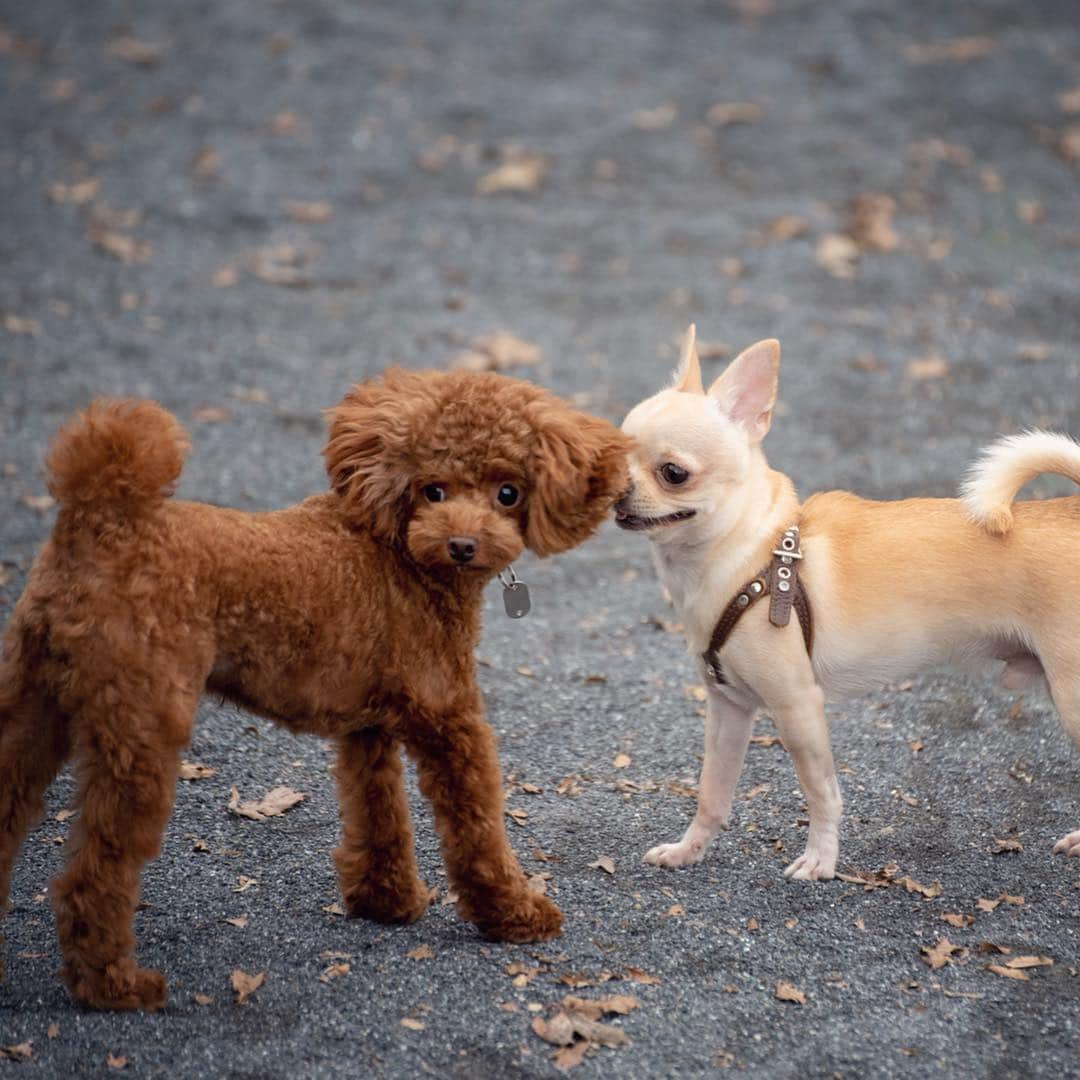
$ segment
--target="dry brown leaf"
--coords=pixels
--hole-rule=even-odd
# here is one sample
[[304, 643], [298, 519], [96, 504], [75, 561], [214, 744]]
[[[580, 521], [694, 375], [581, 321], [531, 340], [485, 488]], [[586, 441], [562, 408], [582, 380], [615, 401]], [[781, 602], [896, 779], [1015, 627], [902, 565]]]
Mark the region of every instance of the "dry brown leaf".
[[131, 264], [145, 262], [151, 257], [152, 249], [150, 245], [126, 234], [102, 227], [94, 227], [90, 233], [91, 243], [105, 254], [122, 262]]
[[11, 1045], [4, 1047], [0, 1047], [0, 1060], [9, 1060], [19, 1062], [23, 1062], [31, 1060], [33, 1056], [32, 1046], [32, 1042], [28, 1041], [19, 1044]]
[[1080, 124], [1071, 124], [1062, 131], [1058, 144], [1058, 151], [1064, 159], [1071, 162], [1080, 159]]
[[761, 118], [763, 110], [759, 104], [747, 102], [735, 102], [731, 103], [717, 103], [711, 106], [706, 114], [706, 121], [711, 125], [721, 127], [737, 124], [742, 124], [755, 122]]
[[943, 357], [935, 354], [909, 360], [905, 367], [905, 373], [910, 378], [923, 381], [943, 378], [949, 374], [949, 364]]
[[35, 337], [39, 335], [41, 330], [41, 324], [37, 319], [9, 314], [4, 317], [3, 323], [6, 330], [13, 334], [30, 336]]
[[611, 875], [615, 874], [616, 870], [614, 862], [609, 856], [601, 856], [594, 862], [587, 864], [589, 868], [593, 868], [600, 869]]
[[249, 254], [247, 261], [248, 269], [253, 276], [266, 283], [288, 287], [307, 287], [312, 283], [307, 269], [312, 257], [311, 253], [289, 244], [277, 244], [256, 249]]
[[790, 983], [782, 980], [777, 982], [774, 992], [774, 997], [778, 1000], [791, 1002], [799, 1004], [806, 1004], [806, 995]]
[[678, 115], [676, 107], [668, 102], [652, 108], [640, 109], [632, 114], [631, 121], [637, 129], [647, 131], [660, 130], [670, 126], [674, 122]]
[[1002, 839], [994, 838], [993, 845], [990, 850], [991, 854], [1008, 853], [1023, 852], [1023, 844], [1018, 840], [1008, 838]]
[[350, 964], [346, 962], [336, 962], [329, 965], [319, 976], [320, 981], [327, 983], [337, 978], [347, 975], [350, 971]]
[[505, 966], [504, 970], [507, 975], [511, 976], [513, 985], [520, 988], [528, 985], [531, 980], [540, 972], [541, 966], [530, 966], [520, 962], [513, 962]]
[[542, 351], [536, 346], [507, 331], [498, 331], [472, 339], [469, 349], [450, 359], [449, 367], [459, 370], [498, 371], [538, 364], [542, 358]]
[[29, 494], [23, 496], [21, 500], [24, 505], [40, 513], [46, 512], [55, 505], [55, 500], [48, 494], [34, 495]]
[[1057, 102], [1062, 111], [1069, 113], [1080, 113], [1080, 86], [1071, 90], [1060, 93], [1056, 97]]
[[1000, 976], [1013, 979], [1019, 981], [1030, 981], [1030, 977], [1023, 971], [996, 964], [985, 965], [987, 970]]
[[1024, 897], [1022, 896], [1011, 895], [1003, 892], [997, 899], [1010, 905], [1019, 906], [1024, 906], [1025, 902]]
[[430, 946], [423, 944], [406, 953], [407, 958], [417, 961], [431, 959], [435, 956]]
[[685, 915], [685, 907], [679, 903], [675, 903], [668, 909], [662, 913], [661, 917], [677, 917]]
[[405, 1017], [399, 1021], [400, 1025], [414, 1031], [421, 1031], [425, 1030], [425, 1024], [422, 1022], [413, 1018]]
[[936, 881], [930, 886], [923, 885], [909, 876], [906, 876], [896, 879], [895, 883], [903, 887], [909, 893], [919, 893], [927, 899], [932, 899], [940, 896], [943, 890], [940, 882]]
[[335, 902], [328, 905], [323, 906], [322, 910], [327, 913], [333, 915], [344, 916], [345, 912], [339, 903]]
[[477, 193], [483, 195], [510, 193], [527, 194], [536, 192], [539, 188], [548, 168], [546, 159], [538, 155], [523, 155], [507, 160], [483, 176], [477, 183]]
[[797, 238], [806, 234], [809, 229], [809, 224], [806, 219], [796, 214], [785, 214], [771, 221], [767, 228], [767, 233], [770, 238], [783, 241]]
[[951, 962], [952, 954], [963, 951], [961, 947], [953, 945], [946, 937], [939, 937], [935, 945], [921, 947], [922, 959], [932, 970], [936, 970]]
[[775, 735], [755, 735], [750, 738], [750, 744], [767, 747], [778, 745], [782, 745], [782, 741], [780, 737]]
[[815, 261], [832, 276], [841, 279], [849, 279], [854, 277], [856, 272], [856, 262], [860, 253], [859, 245], [847, 235], [835, 233], [827, 233], [819, 240], [815, 250]]
[[997, 46], [993, 38], [985, 36], [964, 36], [934, 42], [909, 44], [904, 50], [905, 57], [910, 63], [923, 64], [941, 62], [961, 63], [984, 57], [995, 51]]
[[320, 224], [330, 221], [333, 216], [333, 208], [330, 203], [323, 201], [290, 200], [285, 205], [286, 214], [292, 221], [308, 224]]
[[892, 219], [897, 207], [896, 200], [890, 195], [868, 193], [857, 196], [852, 200], [848, 227], [848, 234], [861, 250], [885, 253], [894, 251], [899, 245], [899, 238], [892, 225]]
[[707, 698], [707, 693], [704, 686], [699, 684], [687, 684], [682, 687], [683, 696], [688, 699], [699, 702], [705, 702]]
[[631, 763], [631, 759], [629, 755], [623, 752], [619, 752], [613, 760], [613, 768], [618, 769], [626, 769]]
[[258, 822], [270, 817], [279, 816], [303, 800], [307, 796], [282, 785], [271, 790], [259, 800], [241, 802], [238, 790], [235, 786], [231, 788], [228, 810], [238, 815]]
[[107, 1056], [106, 1061], [107, 1067], [114, 1069], [124, 1069], [128, 1064], [128, 1060], [126, 1057], [113, 1055], [111, 1052]]
[[219, 152], [210, 146], [202, 146], [197, 152], [191, 163], [190, 170], [193, 177], [197, 180], [207, 181], [215, 178], [220, 174], [222, 162]]
[[1007, 955], [1011, 953], [1011, 947], [1003, 946], [991, 942], [985, 941], [980, 943], [977, 950], [979, 954], [986, 954]]
[[1042, 343], [1028, 343], [1020, 346], [1017, 351], [1017, 355], [1019, 359], [1025, 362], [1040, 362], [1048, 358], [1051, 353], [1051, 348], [1048, 344]]
[[975, 902], [978, 909], [985, 912], [993, 912], [1000, 904], [1000, 899], [988, 899], [980, 898]]
[[570, 1012], [575, 1012], [595, 1020], [608, 1013], [623, 1015], [627, 1014], [640, 1006], [640, 1000], [630, 995], [611, 995], [596, 999], [586, 999], [571, 995], [562, 998], [562, 1007]]
[[510, 817], [517, 825], [524, 827], [528, 820], [528, 812], [519, 808], [505, 809], [506, 816]]
[[257, 879], [251, 878], [244, 875], [239, 875], [238, 880], [238, 884], [234, 887], [232, 891], [237, 893], [241, 893], [246, 891], [250, 888], [257, 884]]
[[910, 750], [914, 753], [920, 753], [925, 747], [923, 742], [919, 740], [911, 740], [908, 744]]
[[58, 204], [68, 204], [80, 206], [92, 201], [97, 195], [100, 187], [100, 178], [88, 178], [71, 184], [57, 183], [51, 184], [48, 189], [48, 196], [51, 201]]
[[629, 967], [625, 969], [624, 977], [629, 980], [644, 985], [657, 985], [661, 983], [661, 979], [654, 975], [650, 974], [639, 968], [633, 967]]
[[581, 794], [582, 790], [579, 782], [583, 778], [576, 775], [564, 778], [559, 784], [556, 789], [557, 794], [567, 796], [577, 796]]
[[265, 971], [254, 975], [249, 974], [239, 969], [235, 969], [231, 974], [230, 983], [236, 994], [235, 1004], [242, 1005], [247, 1001], [248, 997], [264, 984], [266, 976]]
[[60, 1033], [60, 1026], [57, 1022], [53, 1022], [48, 1025], [47, 1032], [47, 1037], [51, 1040], [56, 1038]]
[[204, 779], [216, 775], [216, 770], [210, 767], [197, 763], [184, 760], [181, 763], [179, 770], [179, 779], [189, 781]]
[[164, 55], [164, 51], [161, 45], [140, 40], [128, 35], [115, 38], [109, 42], [106, 50], [108, 54], [138, 66], [147, 67], [153, 67], [160, 63]]
[[214, 1001], [212, 996], [200, 993], [194, 993], [191, 998], [197, 1006], [204, 1007], [209, 1005]]
[[940, 918], [951, 926], [958, 929], [966, 928], [974, 923], [975, 917], [969, 914], [942, 913]]
[[1051, 958], [1044, 956], [1025, 955], [1014, 957], [1005, 962], [1005, 966], [1014, 969], [1025, 969], [1042, 966], [1051, 966], [1055, 963]]

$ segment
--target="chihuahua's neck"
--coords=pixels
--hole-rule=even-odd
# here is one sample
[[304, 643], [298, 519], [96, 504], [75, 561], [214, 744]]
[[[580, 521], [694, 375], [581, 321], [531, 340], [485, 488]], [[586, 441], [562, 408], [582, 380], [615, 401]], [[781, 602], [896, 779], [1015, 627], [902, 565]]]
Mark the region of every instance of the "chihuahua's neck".
[[762, 455], [740, 491], [741, 506], [733, 518], [727, 515], [723, 528], [711, 528], [708, 520], [701, 521], [690, 536], [656, 543], [657, 563], [661, 578], [684, 625], [688, 643], [692, 651], [701, 652], [709, 638], [718, 615], [734, 593], [766, 563], [778, 537], [788, 525], [798, 522], [799, 502], [792, 483], [786, 475], [770, 468]]

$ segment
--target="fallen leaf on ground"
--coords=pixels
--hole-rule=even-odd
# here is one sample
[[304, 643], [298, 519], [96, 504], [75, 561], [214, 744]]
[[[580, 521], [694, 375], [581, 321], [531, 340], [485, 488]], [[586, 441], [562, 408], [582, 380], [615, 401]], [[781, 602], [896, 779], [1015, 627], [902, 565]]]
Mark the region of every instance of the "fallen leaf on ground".
[[29, 494], [23, 496], [21, 501], [25, 506], [38, 512], [43, 513], [51, 509], [55, 504], [55, 500], [48, 494], [36, 495]]
[[598, 1021], [606, 1013], [626, 1014], [640, 1004], [637, 999], [621, 995], [594, 1000], [584, 999], [570, 995], [562, 999], [558, 1011], [549, 1019], [538, 1016], [532, 1020], [532, 1031], [551, 1045], [562, 1047], [553, 1057], [557, 1069], [566, 1070], [580, 1063], [586, 1051], [593, 1045], [612, 1047], [629, 1044], [630, 1039], [621, 1029]]
[[238, 884], [233, 888], [233, 892], [241, 893], [257, 884], [257, 879], [252, 878], [242, 875], [238, 876]]
[[60, 1024], [53, 1022], [49, 1024], [47, 1031], [47, 1037], [50, 1039], [55, 1039], [60, 1033]]
[[615, 756], [613, 763], [613, 768], [618, 769], [623, 769], [627, 767], [631, 764], [631, 759], [628, 754], [621, 752]]
[[334, 902], [330, 904], [323, 906], [322, 909], [325, 913], [341, 916], [345, 914], [344, 910], [338, 902]]
[[1028, 343], [1020, 346], [1017, 350], [1017, 356], [1021, 361], [1035, 363], [1040, 362], [1048, 358], [1051, 354], [1051, 350], [1050, 346], [1044, 343]]
[[990, 899], [980, 898], [976, 900], [976, 905], [979, 910], [986, 912], [993, 912], [1000, 904], [1000, 899]]
[[474, 338], [468, 349], [451, 358], [448, 365], [454, 370], [497, 371], [538, 364], [542, 358], [541, 349], [507, 331], [498, 331], [493, 333]]
[[799, 1004], [806, 1004], [806, 995], [790, 983], [782, 980], [777, 982], [774, 993], [776, 1000], [793, 1002]]
[[116, 1056], [111, 1053], [107, 1055], [106, 1063], [109, 1068], [118, 1069], [126, 1068], [128, 1064], [128, 1058], [121, 1056]]
[[41, 324], [37, 319], [10, 314], [5, 316], [3, 321], [5, 329], [14, 334], [35, 337], [39, 335], [41, 330]]
[[968, 927], [974, 923], [975, 917], [969, 914], [941, 913], [941, 919], [953, 927], [959, 929]]
[[330, 221], [333, 216], [333, 208], [330, 203], [323, 201], [290, 200], [285, 205], [286, 214], [292, 221], [308, 224], [320, 224]]
[[1011, 839], [1002, 839], [994, 838], [993, 845], [990, 850], [991, 854], [1022, 852], [1023, 850], [1023, 845], [1019, 840]]
[[940, 62], [961, 63], [984, 57], [995, 51], [997, 46], [993, 38], [985, 36], [964, 36], [932, 42], [908, 44], [904, 50], [905, 57], [910, 63], [921, 64]]
[[722, 127], [737, 124], [751, 123], [760, 119], [763, 111], [759, 104], [748, 102], [733, 102], [731, 103], [717, 103], [711, 106], [706, 114], [706, 120], [710, 125]]
[[749, 742], [754, 745], [769, 747], [777, 745], [782, 745], [782, 741], [780, 737], [775, 735], [752, 735]]
[[181, 762], [179, 770], [179, 779], [189, 781], [204, 779], [215, 775], [216, 770], [212, 768], [198, 763], [186, 761]]
[[31, 1060], [33, 1055], [32, 1046], [32, 1042], [28, 1041], [23, 1043], [12, 1045], [5, 1047], [0, 1047], [0, 1059], [22, 1062]]
[[128, 35], [115, 38], [109, 42], [106, 50], [108, 54], [138, 66], [147, 67], [153, 67], [160, 63], [164, 53], [163, 47], [158, 44], [140, 40]]
[[214, 1001], [212, 996], [200, 993], [194, 993], [191, 998], [197, 1006], [204, 1007], [210, 1005]]
[[1057, 95], [1056, 99], [1061, 110], [1067, 113], [1080, 113], [1080, 86], [1069, 91], [1063, 92]]
[[476, 189], [478, 194], [485, 195], [507, 193], [530, 194], [538, 190], [548, 168], [546, 159], [538, 155], [523, 155], [506, 161], [487, 173], [478, 181]]
[[922, 959], [932, 970], [936, 970], [951, 962], [953, 954], [964, 951], [961, 947], [954, 945], [945, 937], [939, 937], [935, 945], [921, 947]]
[[527, 986], [532, 979], [541, 971], [541, 966], [530, 966], [520, 962], [513, 962], [505, 966], [504, 971], [507, 975], [511, 976], [513, 985], [517, 987], [522, 987]]
[[275, 244], [256, 249], [250, 253], [247, 259], [247, 266], [253, 276], [266, 283], [290, 287], [305, 287], [312, 284], [307, 268], [312, 258], [312, 254], [289, 244]]
[[677, 917], [685, 915], [685, 909], [683, 905], [676, 903], [671, 906], [670, 908], [663, 912], [661, 917]]
[[1005, 966], [1012, 969], [1024, 969], [1042, 966], [1051, 966], [1055, 963], [1051, 958], [1044, 956], [1039, 956], [1027, 955], [1014, 957], [1005, 962]]
[[556, 789], [557, 794], [561, 795], [576, 796], [580, 795], [582, 791], [579, 781], [581, 780], [581, 776], [571, 776], [563, 779], [559, 784]]
[[524, 827], [528, 820], [528, 812], [522, 809], [516, 808], [505, 810], [506, 815], [518, 825]]
[[319, 977], [320, 981], [327, 983], [348, 974], [350, 970], [350, 964], [346, 962], [336, 962], [329, 965], [322, 973]]
[[639, 968], [633, 967], [629, 967], [625, 969], [624, 977], [629, 980], [644, 985], [656, 985], [660, 984], [662, 980], [657, 976], [650, 974]]
[[942, 357], [937, 354], [919, 358], [914, 358], [908, 361], [905, 367], [905, 372], [909, 378], [920, 380], [930, 380], [946, 377], [949, 373], [949, 363]]
[[892, 225], [892, 219], [897, 207], [896, 200], [890, 195], [869, 193], [856, 196], [852, 201], [847, 233], [862, 251], [886, 253], [894, 251], [899, 245], [899, 238]]
[[400, 1025], [414, 1031], [421, 1031], [425, 1030], [425, 1024], [422, 1022], [413, 1018], [405, 1017], [399, 1021]]
[[429, 945], [424, 944], [406, 953], [407, 957], [416, 961], [428, 959], [432, 959], [435, 955]]
[[258, 822], [270, 817], [281, 815], [304, 799], [305, 795], [283, 786], [272, 789], [259, 800], [241, 802], [238, 790], [235, 786], [231, 788], [228, 810], [238, 815]]
[[236, 994], [235, 1004], [242, 1005], [247, 1001], [248, 997], [264, 984], [266, 976], [266, 972], [261, 972], [255, 975], [251, 975], [239, 969], [232, 971], [230, 981], [231, 985]]
[[1080, 124], [1073, 124], [1064, 129], [1059, 139], [1058, 148], [1059, 152], [1064, 159], [1071, 162], [1080, 159]]
[[859, 245], [847, 235], [835, 233], [826, 233], [819, 241], [815, 250], [815, 259], [831, 276], [842, 279], [854, 278], [856, 271], [856, 261], [860, 253]]
[[91, 243], [102, 252], [122, 262], [130, 264], [146, 262], [151, 257], [152, 249], [148, 243], [142, 242], [129, 235], [105, 228], [93, 228], [90, 233]]
[[996, 964], [985, 965], [987, 970], [1000, 976], [1013, 979], [1019, 981], [1030, 981], [1030, 977], [1023, 971]]
[[89, 178], [69, 184], [56, 182], [50, 185], [48, 189], [48, 197], [53, 202], [59, 204], [83, 205], [91, 201], [97, 196], [100, 186], [100, 180], [96, 178]]
[[902, 886], [909, 893], [918, 893], [928, 899], [932, 899], [942, 894], [942, 887], [940, 882], [936, 881], [930, 886], [925, 886], [908, 876], [905, 876], [900, 878], [896, 879], [896, 884]]
[[616, 871], [615, 865], [612, 859], [607, 856], [601, 856], [594, 863], [587, 864], [589, 868], [601, 869], [607, 873], [613, 875]]
[[630, 118], [635, 128], [647, 131], [658, 130], [668, 127], [677, 119], [677, 108], [668, 102], [655, 107], [636, 110]]
[[239, 917], [225, 918], [224, 921], [228, 924], [240, 929], [244, 929], [248, 924], [248, 917]]
[[809, 229], [809, 225], [805, 218], [795, 214], [785, 214], [773, 220], [767, 227], [767, 234], [773, 239], [784, 241], [797, 238], [806, 234]]

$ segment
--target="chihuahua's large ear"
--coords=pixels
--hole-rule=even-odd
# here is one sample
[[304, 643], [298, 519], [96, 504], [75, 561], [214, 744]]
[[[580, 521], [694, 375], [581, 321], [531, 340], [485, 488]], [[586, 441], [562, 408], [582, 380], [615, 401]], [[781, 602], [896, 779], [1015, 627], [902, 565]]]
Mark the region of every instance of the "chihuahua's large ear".
[[572, 410], [556, 398], [538, 401], [530, 410], [530, 419], [537, 439], [530, 468], [530, 487], [525, 534], [526, 545], [538, 555], [545, 556], [570, 549], [588, 538], [604, 519], [612, 505], [628, 486], [627, 456], [632, 440], [606, 421]]
[[739, 354], [709, 388], [708, 395], [717, 401], [723, 412], [745, 429], [752, 443], [761, 441], [769, 429], [776, 398], [781, 344], [775, 339], [766, 339], [752, 345]]
[[699, 358], [696, 345], [696, 324], [689, 324], [684, 337], [681, 353], [679, 366], [675, 374], [673, 388], [678, 391], [700, 394], [704, 393]]
[[405, 507], [413, 473], [408, 448], [411, 444], [410, 432], [415, 416], [415, 405], [405, 386], [397, 386], [395, 381], [409, 380], [409, 373], [390, 370], [382, 379], [359, 383], [349, 391], [337, 406], [326, 411], [329, 435], [323, 454], [331, 487], [340, 496], [347, 519], [386, 539], [397, 537], [405, 516]]

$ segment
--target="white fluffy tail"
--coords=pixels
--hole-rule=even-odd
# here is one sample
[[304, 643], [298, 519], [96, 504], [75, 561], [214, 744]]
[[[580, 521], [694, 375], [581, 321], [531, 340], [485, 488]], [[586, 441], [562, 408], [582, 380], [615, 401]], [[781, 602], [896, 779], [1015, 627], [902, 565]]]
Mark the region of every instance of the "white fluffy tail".
[[993, 535], [1005, 535], [1013, 525], [1011, 505], [1016, 494], [1028, 481], [1043, 473], [1060, 474], [1080, 485], [1080, 444], [1066, 435], [1039, 431], [1029, 431], [1022, 434], [1005, 437], [985, 448], [980, 459], [971, 466], [961, 489], [961, 497], [972, 519]]

